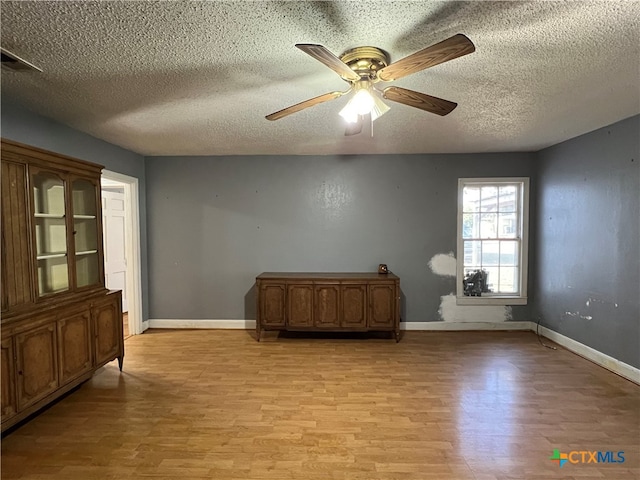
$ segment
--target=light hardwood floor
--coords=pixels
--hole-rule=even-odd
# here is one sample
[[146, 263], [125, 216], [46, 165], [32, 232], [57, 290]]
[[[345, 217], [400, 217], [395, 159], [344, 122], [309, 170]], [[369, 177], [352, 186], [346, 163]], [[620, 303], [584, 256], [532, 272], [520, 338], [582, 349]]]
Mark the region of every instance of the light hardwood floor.
[[[366, 480], [629, 479], [640, 478], [640, 387], [558, 347], [556, 352], [542, 347], [531, 332], [406, 332], [400, 343], [387, 339], [268, 337], [258, 344], [248, 331], [185, 330], [179, 331], [153, 331], [127, 339], [123, 373], [111, 363], [76, 391], [2, 439], [2, 479], [237, 479]], [[572, 451], [624, 451], [624, 464], [566, 464], [561, 468], [549, 459], [555, 448], [566, 454]]]
[[130, 335], [129, 323], [128, 318], [128, 312], [124, 312], [123, 315], [123, 335], [126, 340]]

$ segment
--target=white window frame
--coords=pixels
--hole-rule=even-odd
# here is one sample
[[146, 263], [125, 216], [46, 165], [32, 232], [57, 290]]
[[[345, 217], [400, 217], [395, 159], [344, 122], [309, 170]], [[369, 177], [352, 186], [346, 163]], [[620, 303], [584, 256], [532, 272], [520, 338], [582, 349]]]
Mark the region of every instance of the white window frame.
[[[529, 195], [530, 183], [528, 177], [497, 177], [492, 178], [458, 178], [457, 251], [457, 271], [456, 280], [457, 286], [456, 295], [457, 305], [527, 305], [528, 251], [529, 225]], [[485, 293], [481, 296], [465, 296], [463, 289], [464, 267], [463, 216], [463, 190], [465, 186], [497, 186], [506, 184], [519, 184], [521, 193], [519, 201], [520, 243], [518, 267], [519, 267], [519, 294], [510, 295], [504, 294]]]

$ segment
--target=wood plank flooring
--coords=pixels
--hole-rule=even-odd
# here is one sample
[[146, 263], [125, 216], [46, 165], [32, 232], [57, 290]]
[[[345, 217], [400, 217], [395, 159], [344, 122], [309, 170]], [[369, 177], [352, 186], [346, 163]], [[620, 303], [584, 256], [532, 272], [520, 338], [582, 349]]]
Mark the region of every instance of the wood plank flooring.
[[123, 337], [126, 339], [130, 337], [130, 333], [128, 316], [128, 312], [125, 312], [122, 314], [123, 318]]
[[[400, 344], [385, 338], [311, 337], [269, 335], [259, 344], [249, 331], [201, 330], [149, 331], [127, 340], [123, 373], [113, 363], [98, 371], [90, 381], [2, 440], [1, 479], [114, 479], [377, 480], [640, 479], [640, 387], [559, 347], [556, 351], [543, 348], [531, 332], [405, 332]], [[574, 451], [624, 451], [624, 463], [566, 463], [562, 468], [550, 460], [554, 448], [565, 454]]]

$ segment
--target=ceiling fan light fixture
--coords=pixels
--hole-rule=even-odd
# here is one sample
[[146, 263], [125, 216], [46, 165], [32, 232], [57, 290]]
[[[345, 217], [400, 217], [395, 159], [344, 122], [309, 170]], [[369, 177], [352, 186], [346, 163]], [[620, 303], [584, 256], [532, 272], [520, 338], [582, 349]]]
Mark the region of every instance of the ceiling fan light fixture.
[[358, 122], [358, 115], [355, 111], [345, 108], [344, 107], [339, 113], [347, 123], [352, 124], [354, 124]]
[[375, 101], [369, 90], [364, 88], [358, 90], [345, 106], [339, 113], [348, 123], [356, 123], [358, 115], [365, 115], [371, 112], [375, 105]]
[[380, 97], [380, 93], [374, 89], [374, 93], [372, 96], [374, 102], [373, 106], [370, 111], [371, 115], [371, 120], [374, 121], [381, 116], [390, 110], [390, 107], [384, 103]]
[[356, 84], [354, 87], [356, 91], [354, 95], [339, 113], [348, 123], [354, 123], [358, 122], [360, 116], [371, 115], [371, 120], [374, 121], [385, 113], [391, 108], [382, 101], [379, 93], [372, 86], [370, 82], [363, 81]]
[[[388, 87], [381, 91], [377, 90], [373, 85], [379, 82], [390, 82], [474, 52], [475, 47], [472, 41], [463, 34], [457, 34], [438, 43], [422, 49], [393, 63], [385, 51], [376, 47], [366, 46], [352, 48], [338, 57], [325, 47], [317, 44], [295, 44], [298, 48], [334, 71], [344, 80], [351, 84], [349, 90], [342, 92], [331, 92], [296, 104], [266, 116], [267, 120], [276, 120], [310, 107], [352, 92], [353, 96], [339, 113], [351, 125], [361, 126], [363, 117], [368, 115], [372, 122], [391, 109], [381, 99], [399, 103], [442, 116], [449, 114], [458, 105], [454, 102], [399, 87]], [[361, 131], [357, 128], [351, 128], [347, 134], [351, 135]]]

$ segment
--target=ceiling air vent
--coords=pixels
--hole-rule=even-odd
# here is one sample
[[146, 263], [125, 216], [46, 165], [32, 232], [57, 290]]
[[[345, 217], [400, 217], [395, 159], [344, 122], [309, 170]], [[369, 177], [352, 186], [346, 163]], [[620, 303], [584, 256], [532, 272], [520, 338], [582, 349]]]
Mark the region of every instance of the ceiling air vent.
[[36, 66], [16, 55], [10, 52], [3, 48], [0, 48], [1, 56], [1, 64], [3, 69], [15, 71], [29, 71], [34, 70], [39, 72], [43, 72], [40, 68]]

